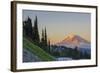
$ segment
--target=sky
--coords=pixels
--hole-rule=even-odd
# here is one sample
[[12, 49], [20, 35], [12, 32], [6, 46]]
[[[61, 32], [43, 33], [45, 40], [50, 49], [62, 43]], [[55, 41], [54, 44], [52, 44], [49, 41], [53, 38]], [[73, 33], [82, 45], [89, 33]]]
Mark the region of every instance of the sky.
[[84, 13], [80, 12], [82, 13], [76, 12], [63, 12], [49, 11], [45, 11], [29, 10], [23, 10], [23, 21], [25, 21], [28, 17], [29, 16], [32, 20], [32, 24], [34, 27], [34, 23], [35, 17], [36, 15], [38, 19], [38, 25], [40, 37], [41, 37], [42, 28], [43, 30], [46, 26], [47, 32], [48, 39], [50, 39], [51, 43], [56, 43], [64, 39], [67, 35], [72, 34], [78, 35], [90, 42], [91, 38], [91, 14], [89, 13]]

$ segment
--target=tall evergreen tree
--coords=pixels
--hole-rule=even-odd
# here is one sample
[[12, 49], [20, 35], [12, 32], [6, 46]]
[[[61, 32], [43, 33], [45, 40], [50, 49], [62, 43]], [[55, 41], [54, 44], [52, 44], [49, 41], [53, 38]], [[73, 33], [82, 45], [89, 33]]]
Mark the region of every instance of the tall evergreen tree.
[[49, 49], [50, 47], [50, 41], [49, 39], [48, 43]]
[[31, 33], [33, 32], [32, 27], [32, 22], [30, 17], [29, 16], [27, 20], [23, 22], [23, 29], [24, 35], [25, 35], [30, 38], [32, 39], [33, 34]]
[[42, 28], [42, 34], [41, 41], [43, 44], [45, 40], [44, 35], [44, 30]]
[[48, 40], [48, 52], [50, 53], [51, 52], [50, 47], [50, 40]]
[[33, 35], [34, 33], [33, 37], [33, 41], [37, 42], [38, 44], [40, 41], [40, 40], [38, 28], [38, 22], [37, 17], [36, 15], [34, 22]]
[[45, 34], [44, 38], [45, 42], [45, 46], [47, 46], [47, 37], [46, 26], [45, 28]]
[[47, 53], [49, 49], [48, 45], [47, 38], [46, 28], [44, 29], [42, 29], [42, 33], [41, 42], [41, 46]]

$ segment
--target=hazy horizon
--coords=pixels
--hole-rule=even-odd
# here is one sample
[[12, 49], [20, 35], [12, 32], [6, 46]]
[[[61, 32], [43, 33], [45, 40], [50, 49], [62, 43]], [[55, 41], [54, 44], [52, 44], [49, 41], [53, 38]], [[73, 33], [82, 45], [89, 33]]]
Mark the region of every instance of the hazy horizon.
[[40, 37], [41, 37], [42, 28], [43, 30], [46, 26], [48, 39], [50, 39], [51, 43], [55, 43], [60, 41], [64, 39], [67, 35], [72, 34], [78, 35], [80, 36], [86, 40], [90, 42], [91, 38], [91, 14], [89, 13], [80, 13], [76, 12], [78, 13], [74, 12], [56, 12], [44, 11], [28, 10], [23, 10], [23, 21], [27, 19], [28, 15], [32, 20], [32, 24], [34, 27], [34, 20], [36, 15], [38, 19], [38, 26]]

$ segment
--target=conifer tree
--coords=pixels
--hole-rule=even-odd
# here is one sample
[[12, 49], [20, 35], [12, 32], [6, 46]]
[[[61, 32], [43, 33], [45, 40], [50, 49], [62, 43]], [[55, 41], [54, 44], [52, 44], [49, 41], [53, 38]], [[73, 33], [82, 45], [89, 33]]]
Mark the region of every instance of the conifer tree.
[[42, 29], [42, 33], [41, 40], [41, 46], [47, 53], [48, 51], [48, 46], [47, 37], [46, 28], [44, 29]]
[[33, 30], [32, 29], [32, 22], [30, 17], [29, 16], [27, 20], [23, 22], [23, 26], [24, 34], [28, 37], [32, 39], [33, 33], [32, 35]]
[[48, 52], [50, 53], [51, 52], [50, 49], [50, 40], [48, 40]]
[[44, 30], [42, 28], [42, 33], [41, 42], [43, 45], [45, 40], [44, 37]]
[[34, 34], [33, 37], [33, 41], [37, 42], [38, 44], [40, 41], [39, 33], [38, 28], [38, 23], [37, 16], [36, 16], [34, 21], [33, 34]]
[[45, 28], [45, 34], [44, 38], [45, 42], [45, 46], [47, 47], [47, 37], [46, 26]]

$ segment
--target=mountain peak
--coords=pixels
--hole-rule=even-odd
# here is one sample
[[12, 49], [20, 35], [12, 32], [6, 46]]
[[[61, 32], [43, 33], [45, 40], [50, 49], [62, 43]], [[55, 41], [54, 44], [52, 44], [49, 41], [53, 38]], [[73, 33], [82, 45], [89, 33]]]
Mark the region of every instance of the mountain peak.
[[71, 34], [70, 34], [62, 41], [66, 41], [70, 43], [71, 42], [72, 43], [73, 42], [77, 42], [77, 43], [81, 42], [90, 43], [88, 41], [81, 37], [77, 35]]
[[70, 34], [66, 37], [72, 38], [76, 36], [75, 34]]
[[80, 36], [72, 34], [70, 34], [66, 36], [65, 39], [58, 43], [56, 44], [61, 45], [61, 44], [64, 45], [70, 46], [69, 45], [76, 47], [74, 46], [80, 46], [82, 44], [91, 44], [89, 42]]

